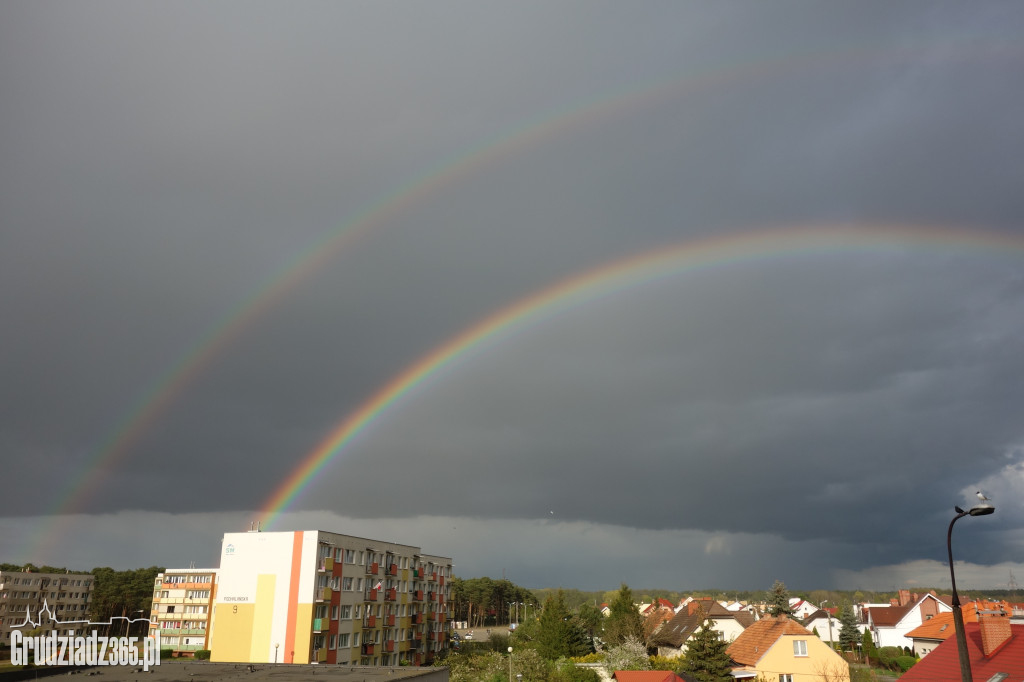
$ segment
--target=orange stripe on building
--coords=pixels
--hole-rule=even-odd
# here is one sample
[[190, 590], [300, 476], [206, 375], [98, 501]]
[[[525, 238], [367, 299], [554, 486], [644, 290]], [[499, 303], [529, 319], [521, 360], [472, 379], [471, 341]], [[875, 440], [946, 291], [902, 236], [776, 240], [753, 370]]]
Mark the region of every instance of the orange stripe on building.
[[285, 645], [289, 663], [294, 663], [294, 651], [297, 623], [297, 611], [303, 540], [303, 531], [294, 532], [289, 590]]

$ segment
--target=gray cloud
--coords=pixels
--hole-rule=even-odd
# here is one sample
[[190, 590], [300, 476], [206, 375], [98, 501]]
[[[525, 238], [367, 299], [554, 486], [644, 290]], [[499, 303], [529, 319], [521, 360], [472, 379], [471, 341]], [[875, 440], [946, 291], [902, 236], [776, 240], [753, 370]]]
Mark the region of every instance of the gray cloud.
[[[157, 551], [142, 541], [117, 551], [126, 564], [183, 563], [259, 506], [342, 419], [413, 363], [486, 316], [569, 277], [647, 251], [795, 225], [948, 226], [963, 240], [779, 254], [679, 273], [516, 326], [436, 373], [381, 414], [317, 477], [288, 519], [424, 530], [423, 516], [450, 518], [465, 531], [442, 536], [466, 570], [494, 571], [492, 552], [511, 568], [517, 552], [541, 536], [551, 544], [515, 565], [536, 587], [569, 580], [563, 531], [574, 533], [573, 553], [596, 556], [610, 541], [631, 559], [594, 578], [606, 586], [670, 579], [634, 566], [642, 547], [661, 563], [700, 553], [708, 580], [726, 575], [739, 587], [768, 585], [789, 570], [816, 585], [883, 573], [910, 581], [920, 562], [941, 558], [941, 529], [965, 489], [986, 485], [1000, 503], [971, 559], [981, 570], [1020, 562], [1019, 498], [1024, 312], [1020, 51], [1014, 46], [1024, 15], [1016, 4], [824, 7], [813, 5], [564, 5], [445, 3], [401, 8], [352, 3], [327, 7], [25, 5], [0, 8], [0, 315], [1, 320], [0, 452], [18, 482], [0, 502], [9, 529], [23, 524], [55, 537], [0, 542], [3, 560], [36, 560], [27, 546], [59, 543], [55, 511], [120, 523], [128, 515], [155, 528], [182, 514], [203, 514], [203, 535], [177, 534]], [[98, 535], [76, 555], [82, 563], [104, 563], [114, 540]], [[728, 550], [761, 556], [773, 575], [736, 571]], [[138, 429], [115, 461], [101, 456], [127, 425]], [[487, 523], [511, 538], [500, 549], [488, 546]], [[271, 284], [284, 273], [301, 274], [287, 290]], [[138, 411], [159, 398], [161, 407], [143, 424]], [[338, 253], [326, 251], [340, 233], [352, 238]], [[679, 542], [678, 553], [654, 547], [665, 536]], [[799, 556], [826, 550], [820, 562], [809, 567]], [[73, 494], [94, 469], [90, 494]], [[536, 527], [554, 509], [557, 527]], [[173, 394], [155, 391], [182, 376]]]

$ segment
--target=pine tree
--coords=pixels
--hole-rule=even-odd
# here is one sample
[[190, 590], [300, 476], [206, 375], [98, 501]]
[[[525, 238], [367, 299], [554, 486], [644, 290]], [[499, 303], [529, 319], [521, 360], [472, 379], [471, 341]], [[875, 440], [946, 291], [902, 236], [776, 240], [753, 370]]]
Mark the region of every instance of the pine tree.
[[643, 618], [633, 602], [632, 590], [623, 582], [618, 593], [609, 606], [610, 612], [604, 627], [606, 641], [613, 645], [622, 643], [631, 637], [645, 643], [644, 635]]
[[687, 644], [687, 651], [679, 672], [688, 674], [699, 682], [729, 682], [734, 679], [731, 675], [731, 659], [727, 653], [728, 643], [723, 640], [718, 632], [712, 628], [712, 621], [708, 618], [694, 634]]
[[789, 602], [789, 593], [785, 585], [782, 581], [776, 580], [773, 585], [768, 600], [768, 612], [770, 616], [789, 615], [792, 613]]
[[840, 608], [839, 619], [841, 629], [839, 636], [840, 648], [845, 651], [850, 650], [855, 650], [857, 644], [860, 638], [857, 619], [855, 614], [851, 605], [847, 604], [843, 604]]

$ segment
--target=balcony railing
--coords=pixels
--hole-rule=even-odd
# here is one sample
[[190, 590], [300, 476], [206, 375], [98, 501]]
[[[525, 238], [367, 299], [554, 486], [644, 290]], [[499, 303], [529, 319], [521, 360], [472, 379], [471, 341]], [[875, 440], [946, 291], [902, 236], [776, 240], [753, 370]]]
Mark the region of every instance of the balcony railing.
[[332, 597], [333, 592], [332, 588], [328, 587], [322, 587], [317, 590], [315, 596], [317, 601], [330, 601]]
[[384, 647], [385, 651], [389, 652], [393, 652], [395, 649], [395, 640], [386, 640], [384, 643]]
[[376, 615], [369, 615], [364, 617], [363, 622], [363, 626], [366, 628], [371, 628], [376, 627]]
[[374, 651], [374, 643], [369, 643], [367, 644], [365, 643], [361, 645], [361, 653], [364, 655], [373, 655]]
[[313, 632], [321, 632], [329, 628], [329, 622], [327, 618], [313, 618]]
[[398, 563], [392, 563], [387, 566], [387, 573], [392, 576], [397, 576], [398, 572]]
[[417, 625], [423, 623], [423, 613], [417, 613], [412, 616], [412, 624]]
[[375, 562], [373, 563], [368, 563], [366, 566], [366, 574], [376, 574], [379, 570], [379, 564]]
[[422, 590], [415, 590], [413, 593], [413, 599], [416, 601], [423, 601], [424, 593]]
[[386, 601], [395, 601], [397, 598], [397, 592], [396, 588], [391, 588], [386, 590], [385, 589], [385, 593], [384, 597]]
[[330, 557], [324, 557], [319, 560], [318, 571], [323, 572], [329, 572], [333, 571], [334, 559]]
[[371, 589], [365, 591], [364, 601], [377, 601], [377, 590]]

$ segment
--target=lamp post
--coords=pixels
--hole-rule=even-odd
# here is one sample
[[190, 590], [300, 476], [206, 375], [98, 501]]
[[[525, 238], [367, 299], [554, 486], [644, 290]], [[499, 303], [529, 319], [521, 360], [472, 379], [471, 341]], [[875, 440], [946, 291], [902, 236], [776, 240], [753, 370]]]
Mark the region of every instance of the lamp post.
[[280, 645], [279, 643], [275, 643], [275, 658], [274, 663], [277, 664], [278, 662], [278, 650]]
[[958, 651], [962, 682], [973, 682], [962, 611], [958, 594], [956, 589], [954, 568], [951, 541], [953, 526], [956, 521], [965, 516], [979, 516], [993, 514], [994, 506], [986, 503], [973, 507], [967, 512], [956, 505], [955, 510], [957, 514], [950, 523], [947, 534], [947, 548], [951, 579], [953, 616], [958, 647]]
[[[829, 633], [829, 644], [831, 648], [835, 649], [835, 644], [833, 640], [833, 637], [831, 621], [831, 614], [826, 610], [826, 616], [828, 621]], [[823, 610], [823, 605], [831, 602], [828, 600], [824, 600], [818, 607]]]
[[509, 654], [509, 682], [512, 682], [512, 655], [513, 647], [509, 646], [507, 650]]

